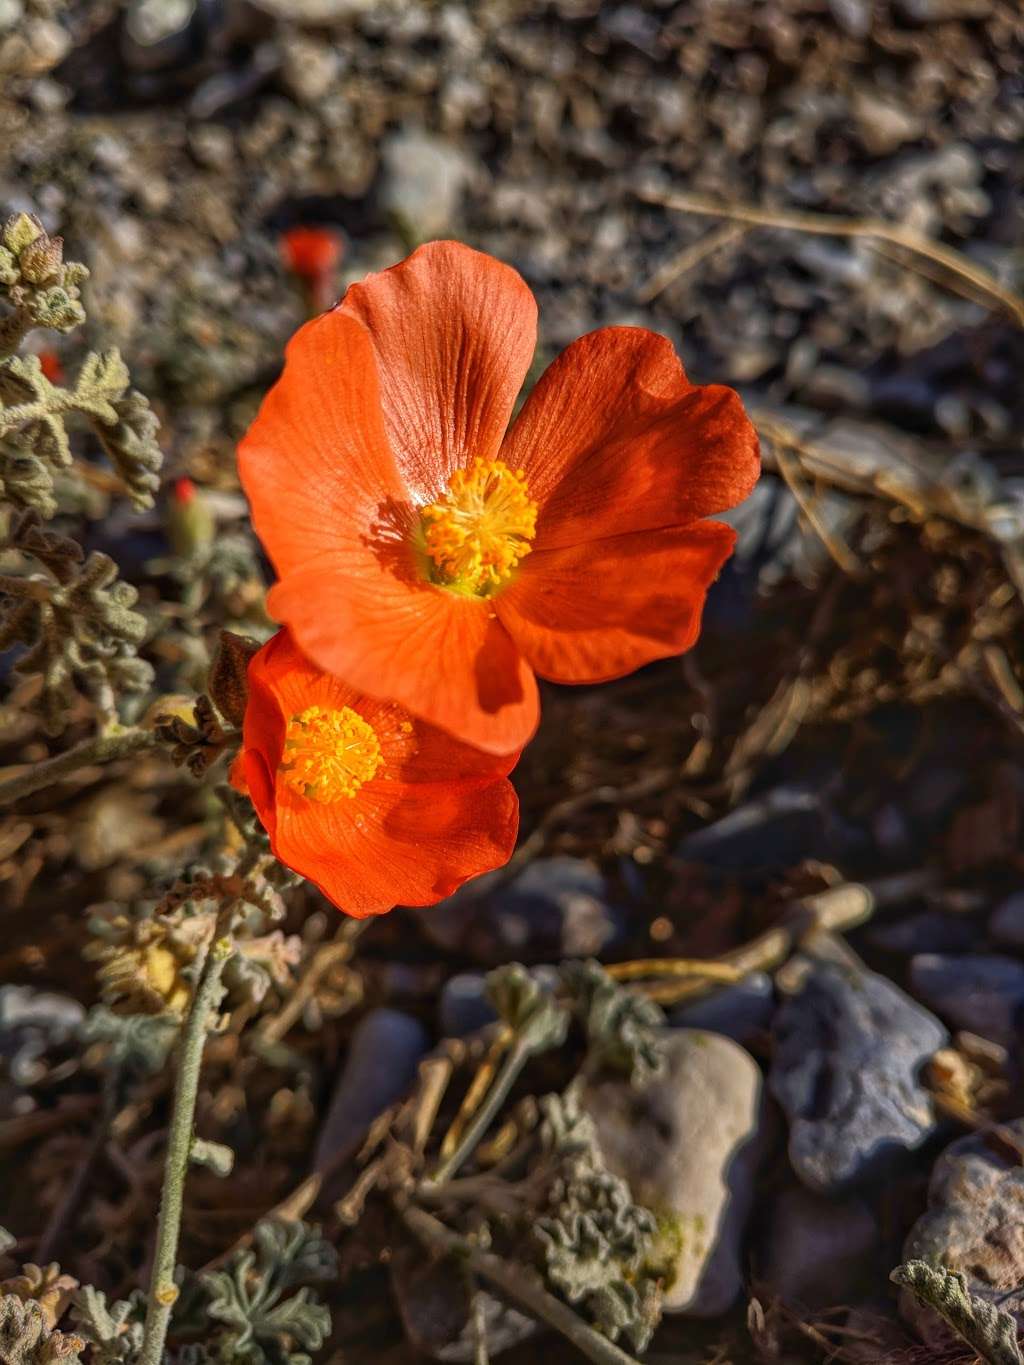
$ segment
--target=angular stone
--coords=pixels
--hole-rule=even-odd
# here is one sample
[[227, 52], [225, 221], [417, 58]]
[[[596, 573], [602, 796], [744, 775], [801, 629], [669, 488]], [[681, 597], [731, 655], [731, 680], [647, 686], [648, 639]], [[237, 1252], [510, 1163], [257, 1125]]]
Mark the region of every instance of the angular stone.
[[[904, 1246], [904, 1260], [920, 1259], [966, 1275], [970, 1291], [1013, 1313], [1024, 1326], [1024, 1167], [1014, 1152], [995, 1145], [983, 1134], [971, 1134], [952, 1143], [935, 1163], [929, 1187], [928, 1208], [913, 1227]], [[951, 1334], [939, 1318], [905, 1291], [901, 1296], [901, 1311], [926, 1343], [938, 1352], [951, 1346]], [[1003, 1125], [1024, 1145], [1024, 1117]]]
[[790, 1120], [789, 1155], [796, 1174], [809, 1189], [828, 1193], [882, 1175], [924, 1142], [935, 1130], [936, 1118], [930, 1099], [917, 1078], [921, 1066], [948, 1038], [941, 1023], [888, 980], [869, 971], [828, 963], [815, 963], [810, 966], [798, 990], [776, 1014], [774, 1028], [776, 1045], [768, 1084]]

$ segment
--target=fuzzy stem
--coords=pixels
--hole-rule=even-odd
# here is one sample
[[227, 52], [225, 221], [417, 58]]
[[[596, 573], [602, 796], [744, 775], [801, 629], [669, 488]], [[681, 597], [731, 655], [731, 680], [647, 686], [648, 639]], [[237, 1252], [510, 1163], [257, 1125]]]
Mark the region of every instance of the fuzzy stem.
[[84, 741], [63, 753], [33, 765], [0, 783], [0, 804], [16, 801], [49, 786], [81, 768], [124, 758], [159, 746], [160, 740], [154, 731], [134, 728]]
[[489, 1252], [481, 1250], [424, 1210], [411, 1205], [402, 1210], [404, 1221], [420, 1242], [434, 1252], [462, 1257], [473, 1274], [488, 1282], [507, 1298], [560, 1333], [595, 1365], [638, 1365], [635, 1359], [594, 1329], [565, 1304], [553, 1296], [516, 1266]]
[[510, 1090], [526, 1062], [532, 1054], [532, 1048], [516, 1041], [507, 1055], [499, 1073], [454, 1151], [444, 1159], [427, 1182], [428, 1186], [439, 1185], [452, 1177], [475, 1149]]
[[214, 941], [207, 956], [178, 1045], [178, 1065], [144, 1332], [144, 1338], [137, 1365], [160, 1365], [173, 1306], [179, 1294], [174, 1279], [185, 1183], [193, 1139], [193, 1126], [202, 1058], [212, 1012], [222, 996], [221, 976], [232, 951], [230, 939], [225, 936]]
[[32, 328], [33, 324], [26, 309], [18, 309], [0, 319], [0, 361], [8, 358], [16, 352], [23, 338]]

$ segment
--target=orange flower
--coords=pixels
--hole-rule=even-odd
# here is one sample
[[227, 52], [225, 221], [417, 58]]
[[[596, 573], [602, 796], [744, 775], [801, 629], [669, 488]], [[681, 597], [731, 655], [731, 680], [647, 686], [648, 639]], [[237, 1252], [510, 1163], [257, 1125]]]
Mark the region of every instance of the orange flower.
[[492, 752], [520, 748], [539, 720], [535, 673], [560, 683], [608, 680], [694, 645], [706, 591], [733, 548], [734, 531], [705, 517], [733, 506], [750, 492], [758, 473], [757, 437], [735, 392], [722, 386], [693, 387], [667, 339], [641, 328], [609, 326], [572, 343], [543, 374], [510, 430], [505, 431], [535, 347], [536, 302], [514, 270], [455, 242], [422, 246], [401, 264], [351, 287], [337, 308], [301, 328], [289, 344], [285, 368], [240, 447], [240, 470], [258, 532], [280, 576], [268, 604], [315, 662], [372, 695], [392, 698], [442, 728]]
[[499, 759], [476, 750], [412, 716], [394, 703], [374, 700], [314, 666], [302, 654], [284, 629], [259, 650], [248, 665], [249, 697], [243, 727], [243, 747], [232, 773], [233, 783], [250, 794], [277, 858], [316, 884], [344, 913], [360, 918], [385, 912], [396, 904], [429, 905], [454, 892], [465, 880], [504, 864], [510, 856], [517, 834], [518, 802], [507, 776], [519, 754]]

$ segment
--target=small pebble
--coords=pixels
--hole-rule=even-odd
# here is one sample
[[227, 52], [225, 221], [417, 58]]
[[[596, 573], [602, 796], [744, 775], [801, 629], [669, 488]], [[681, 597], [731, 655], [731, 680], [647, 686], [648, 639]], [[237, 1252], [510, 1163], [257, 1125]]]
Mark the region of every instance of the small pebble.
[[924, 953], [913, 958], [910, 965], [911, 985], [916, 994], [957, 1028], [968, 1030], [1015, 1052], [1024, 1010], [1024, 963], [1012, 958], [996, 954], [967, 956]]
[[407, 1091], [415, 1079], [419, 1062], [429, 1049], [430, 1041], [423, 1025], [414, 1017], [392, 1009], [378, 1008], [366, 1015], [354, 1032], [340, 1078], [333, 1094], [314, 1155], [314, 1169], [318, 1170], [334, 1163], [341, 1152], [354, 1150], [375, 1118]]
[[668, 1019], [673, 1026], [707, 1030], [728, 1037], [741, 1044], [748, 1044], [770, 1027], [775, 1005], [775, 994], [771, 978], [763, 972], [754, 972], [736, 984], [716, 991], [705, 998], [676, 1009]]

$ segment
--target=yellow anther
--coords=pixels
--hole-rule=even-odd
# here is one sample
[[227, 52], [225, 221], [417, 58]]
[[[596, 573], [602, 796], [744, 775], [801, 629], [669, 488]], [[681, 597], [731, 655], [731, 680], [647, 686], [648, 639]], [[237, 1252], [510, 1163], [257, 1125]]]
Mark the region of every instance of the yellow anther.
[[329, 803], [354, 796], [362, 786], [376, 775], [383, 761], [380, 745], [373, 727], [351, 707], [329, 710], [313, 705], [290, 720], [286, 733], [280, 772], [287, 785], [306, 798], [318, 802]]
[[522, 558], [528, 554], [536, 531], [537, 505], [530, 499], [524, 471], [510, 469], [503, 461], [475, 459], [468, 468], [456, 470], [443, 497], [420, 511], [426, 553], [433, 565], [432, 576], [437, 583], [463, 593], [488, 596], [507, 581]]

